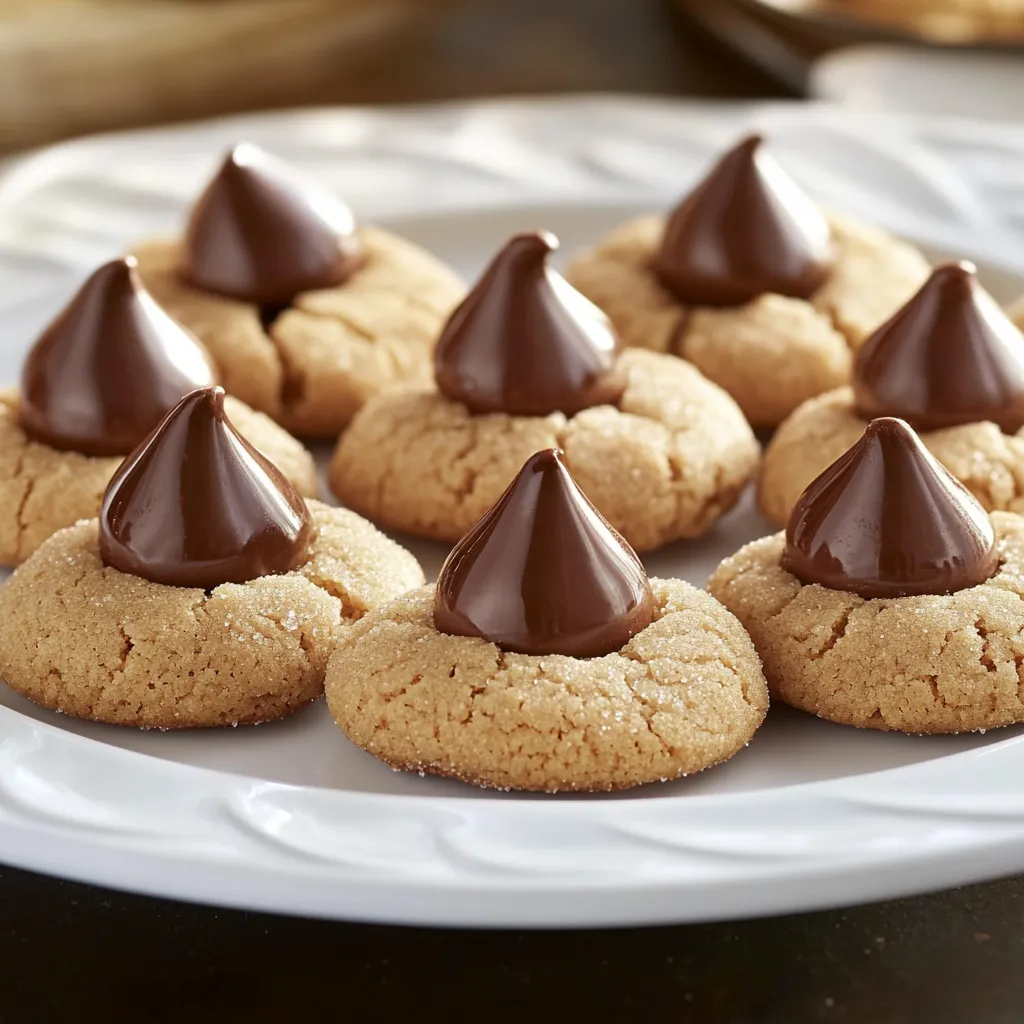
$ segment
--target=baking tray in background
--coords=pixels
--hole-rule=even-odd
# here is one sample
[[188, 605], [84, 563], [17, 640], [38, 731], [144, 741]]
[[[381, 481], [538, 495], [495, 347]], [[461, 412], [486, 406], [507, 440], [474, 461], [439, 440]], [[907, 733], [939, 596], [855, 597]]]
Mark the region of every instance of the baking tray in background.
[[977, 48], [1010, 52], [1024, 49], [1024, 17], [998, 19], [935, 17], [923, 20], [899, 15], [901, 5], [888, 0], [874, 0], [857, 5], [866, 13], [859, 17], [850, 12], [850, 0], [669, 0], [677, 12], [797, 94], [807, 93], [812, 66], [821, 58], [842, 48], [871, 42], [897, 42], [948, 48]]

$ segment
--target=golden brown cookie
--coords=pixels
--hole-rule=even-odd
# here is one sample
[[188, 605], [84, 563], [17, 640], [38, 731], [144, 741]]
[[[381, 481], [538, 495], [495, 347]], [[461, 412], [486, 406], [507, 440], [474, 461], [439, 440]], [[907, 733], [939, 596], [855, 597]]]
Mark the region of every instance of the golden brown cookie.
[[805, 400], [849, 381], [852, 354], [877, 325], [908, 299], [928, 276], [928, 263], [915, 248], [875, 228], [833, 214], [829, 218], [837, 259], [826, 281], [808, 301], [768, 293], [738, 308], [685, 307], [661, 285], [650, 267], [663, 235], [665, 219], [655, 215], [621, 225], [592, 249], [578, 256], [567, 271], [567, 279], [608, 314], [625, 344], [684, 356], [708, 378], [730, 393], [754, 427], [775, 426]]
[[753, 542], [722, 563], [708, 582], [708, 590], [736, 615], [748, 631], [762, 659], [772, 697], [835, 722], [874, 729], [922, 733], [982, 730], [1024, 721], [1021, 668], [1024, 659], [1024, 519], [1014, 514], [995, 512], [991, 516], [998, 538], [1000, 564], [996, 575], [984, 583], [946, 596], [921, 596], [867, 600], [847, 592], [802, 583], [779, 565], [786, 539], [782, 533]]
[[169, 314], [192, 330], [206, 346], [226, 390], [301, 436], [336, 437], [366, 400], [396, 383], [428, 381], [432, 374], [431, 352], [440, 327], [465, 290], [454, 273], [421, 248], [381, 229], [362, 227], [357, 232], [366, 259], [347, 281], [338, 287], [301, 294], [265, 328], [258, 306], [195, 289], [180, 277], [181, 249], [176, 240], [152, 240], [132, 247], [143, 282]]
[[568, 419], [559, 412], [542, 418], [473, 413], [427, 388], [396, 390], [367, 403], [340, 440], [329, 471], [330, 486], [344, 503], [377, 522], [407, 533], [447, 541], [458, 540], [503, 491], [529, 456], [542, 449], [561, 448], [571, 473], [594, 504], [635, 549], [651, 550], [677, 538], [700, 536], [733, 504], [758, 465], [759, 446], [735, 402], [684, 360], [632, 349], [621, 356], [629, 381], [619, 405], [588, 408]]
[[433, 623], [433, 587], [416, 591], [368, 615], [344, 634], [327, 667], [327, 703], [338, 726], [352, 741], [394, 767], [452, 777], [480, 786], [545, 791], [620, 789], [695, 772], [725, 760], [744, 747], [763, 720], [768, 703], [764, 677], [752, 644], [733, 616], [710, 597], [682, 581], [653, 581], [657, 619], [616, 653], [595, 659], [506, 653], [483, 639], [439, 633]]
[[[855, 413], [852, 388], [842, 387], [804, 403], [780, 426], [765, 451], [758, 486], [758, 498], [762, 513], [779, 527], [785, 524], [798, 498], [809, 483], [857, 441], [867, 427], [867, 421]], [[994, 423], [984, 422], [919, 433], [920, 438], [935, 456], [975, 496], [985, 509], [1024, 512], [1024, 436], [1004, 434]]]
[[292, 573], [217, 587], [211, 592], [160, 585], [104, 566], [99, 556], [96, 520], [84, 521], [49, 538], [13, 575], [0, 592], [0, 676], [13, 690], [43, 706], [84, 718], [146, 728], [183, 728], [257, 723], [290, 714], [321, 694], [327, 659], [346, 624], [424, 581], [416, 559], [354, 513], [309, 502], [318, 532], [308, 562]]
[[[106, 486], [123, 459], [119, 457], [96, 457], [58, 450], [28, 438], [19, 424], [17, 394], [10, 391], [0, 393], [0, 565], [16, 565], [29, 556], [43, 541], [58, 530], [97, 515]], [[313, 457], [301, 444], [263, 414], [257, 413], [239, 400], [227, 397], [226, 410], [239, 431], [286, 475], [305, 497], [318, 496], [319, 484]]]

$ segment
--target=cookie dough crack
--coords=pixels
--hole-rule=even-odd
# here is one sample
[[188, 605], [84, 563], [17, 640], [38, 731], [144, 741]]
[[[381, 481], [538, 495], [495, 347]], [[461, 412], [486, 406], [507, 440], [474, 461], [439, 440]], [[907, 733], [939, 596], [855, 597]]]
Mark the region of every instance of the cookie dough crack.
[[367, 612], [367, 608], [358, 606], [353, 602], [351, 593], [336, 581], [324, 577], [320, 574], [312, 571], [308, 573], [300, 573], [301, 577], [307, 580], [310, 584], [338, 601], [341, 606], [340, 613], [344, 620], [351, 622], [361, 619]]
[[839, 314], [838, 306], [834, 300], [824, 303], [819, 303], [812, 300], [811, 306], [815, 313], [819, 314], [825, 325], [831, 328], [834, 332], [842, 337], [851, 351], [855, 353], [858, 348], [858, 344], [850, 329], [843, 324]]
[[301, 404], [305, 398], [307, 385], [305, 375], [300, 372], [286, 353], [283, 345], [272, 330], [266, 330], [265, 335], [272, 346], [281, 371], [281, 383], [279, 393], [279, 400], [283, 409], [291, 410], [296, 406]]
[[479, 473], [470, 465], [460, 467], [477, 450], [479, 443], [478, 431], [471, 425], [468, 439], [455, 454], [452, 460], [453, 469], [461, 470], [462, 479], [452, 489], [452, 495], [456, 505], [463, 506], [475, 489]]
[[16, 550], [20, 553], [23, 539], [29, 525], [25, 515], [27, 506], [35, 487], [36, 482], [33, 477], [25, 473], [25, 464], [27, 456], [26, 447], [22, 446], [19, 451], [17, 459], [12, 476], [12, 485], [16, 485], [24, 475], [26, 479], [24, 489], [18, 501], [15, 519], [17, 526]]
[[122, 623], [117, 623], [117, 630], [121, 638], [120, 663], [117, 673], [123, 673], [127, 666], [127, 661], [135, 646]]
[[997, 672], [998, 668], [990, 653], [990, 646], [988, 638], [990, 634], [983, 617], [979, 617], [974, 624], [974, 629], [982, 642], [982, 649], [980, 657], [980, 663], [991, 673]]
[[[665, 752], [670, 754], [674, 753], [675, 748], [662, 737], [653, 726], [651, 720], [661, 709], [641, 692], [636, 685], [642, 682], [649, 682], [659, 687], [664, 685], [664, 681], [659, 678], [649, 663], [634, 652], [623, 651], [622, 656], [644, 668], [644, 678], [627, 680], [628, 685], [634, 699], [639, 706], [640, 714], [652, 735], [659, 740]], [[691, 665], [717, 664], [724, 668], [736, 679], [736, 673], [716, 655], [702, 655], [686, 661], [682, 664]], [[713, 737], [717, 735], [713, 729], [709, 729], [692, 720], [689, 727], [708, 736]], [[684, 703], [688, 713], [694, 710], [692, 705]], [[742, 690], [746, 704], [746, 686], [742, 685]]]
[[817, 651], [810, 653], [810, 660], [815, 661], [822, 659], [845, 637], [849, 622], [854, 610], [853, 606], [842, 610], [839, 616], [832, 624], [830, 635], [822, 646]]

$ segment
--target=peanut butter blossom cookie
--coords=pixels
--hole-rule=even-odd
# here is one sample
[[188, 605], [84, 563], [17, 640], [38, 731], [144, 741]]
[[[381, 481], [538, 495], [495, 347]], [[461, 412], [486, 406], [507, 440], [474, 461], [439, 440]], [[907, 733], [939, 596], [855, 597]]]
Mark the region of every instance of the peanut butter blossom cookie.
[[[25, 558], [56, 530], [97, 515], [104, 490], [120, 463], [186, 393], [215, 382], [215, 372], [198, 341], [160, 309], [138, 280], [133, 257], [110, 262], [97, 269], [32, 347], [24, 365], [20, 391], [0, 391], [0, 565], [15, 565]], [[318, 494], [316, 470], [310, 453], [270, 419], [233, 398], [227, 400], [229, 413], [242, 434], [281, 468], [302, 493]]]
[[299, 434], [334, 438], [367, 399], [397, 382], [429, 380], [432, 345], [441, 323], [465, 292], [454, 273], [419, 247], [381, 230], [355, 224], [349, 208], [319, 186], [252, 145], [242, 143], [231, 151], [193, 208], [183, 239], [146, 241], [133, 248], [146, 284], [170, 313], [193, 330], [208, 349], [225, 389]]
[[650, 550], [676, 538], [700, 536], [731, 506], [756, 469], [760, 448], [736, 403], [686, 361], [652, 352], [623, 350], [608, 318], [547, 265], [548, 254], [558, 245], [553, 235], [533, 233], [514, 236], [498, 254], [443, 329], [435, 351], [436, 390], [426, 386], [390, 391], [367, 403], [340, 440], [330, 468], [331, 487], [347, 506], [400, 531], [447, 541], [457, 541], [499, 497], [529, 455], [546, 448], [563, 449], [566, 465], [597, 507], [634, 547]]
[[735, 618], [711, 597], [681, 581], [649, 580], [634, 552], [582, 493], [556, 450], [533, 454], [502, 496], [450, 553], [435, 587], [415, 591], [367, 615], [344, 634], [328, 665], [326, 689], [329, 708], [340, 729], [362, 748], [396, 768], [448, 776], [481, 786], [547, 791], [620, 789], [698, 771], [731, 757], [747, 743], [766, 715], [767, 688], [753, 646]]
[[647, 217], [624, 224], [571, 264], [567, 279], [608, 313], [626, 345], [683, 356], [734, 398], [755, 427], [775, 426], [803, 401], [849, 381], [851, 356], [871, 330], [903, 302], [928, 274], [928, 263], [915, 249], [874, 228], [843, 217], [824, 214], [764, 149], [761, 136], [750, 136], [724, 155], [703, 181], [666, 217]]
[[760, 655], [773, 697], [832, 721], [861, 727], [917, 733], [942, 733], [985, 729], [1024, 721], [1019, 675], [1024, 653], [1024, 518], [1011, 513], [989, 513], [940, 465], [905, 422], [892, 418], [874, 419], [854, 446], [808, 486], [793, 512], [785, 533], [755, 541], [721, 564], [707, 588], [744, 623]]
[[106, 491], [99, 520], [83, 521], [50, 537], [13, 575], [0, 592], [0, 675], [13, 690], [44, 706], [83, 718], [139, 727], [174, 728], [253, 723], [286, 716], [321, 694], [328, 655], [347, 623], [424, 581], [414, 558], [353, 513], [311, 502], [307, 505], [292, 484], [232, 426], [221, 388], [206, 388], [187, 394], [121, 466]]
[[759, 484], [759, 500], [766, 517], [783, 525], [806, 485], [859, 438], [873, 416], [896, 416], [910, 423], [936, 458], [989, 510], [1024, 511], [1024, 337], [977, 281], [972, 264], [956, 263], [937, 268], [915, 296], [867, 340], [854, 362], [853, 387], [842, 387], [803, 404], [780, 426], [766, 452]]

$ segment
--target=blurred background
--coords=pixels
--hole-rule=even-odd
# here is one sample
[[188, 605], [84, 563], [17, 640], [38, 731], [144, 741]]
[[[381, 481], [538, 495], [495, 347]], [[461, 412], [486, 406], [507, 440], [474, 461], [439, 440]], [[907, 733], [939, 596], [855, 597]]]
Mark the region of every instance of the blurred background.
[[8, 152], [78, 134], [263, 108], [307, 104], [413, 102], [467, 96], [601, 90], [741, 98], [819, 96], [874, 107], [940, 111], [974, 117], [1015, 117], [1023, 79], [1015, 47], [1024, 42], [1024, 0], [0, 0], [0, 150]]

